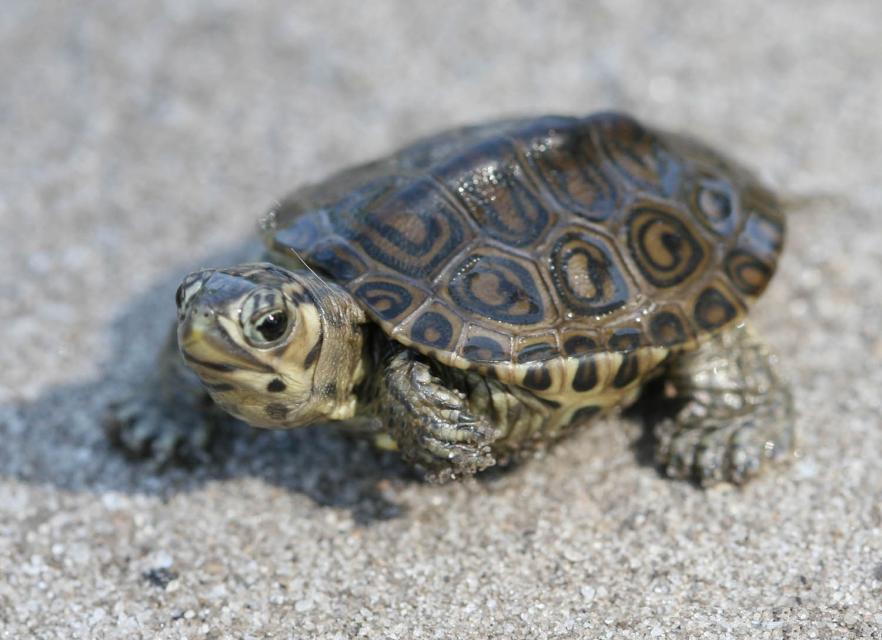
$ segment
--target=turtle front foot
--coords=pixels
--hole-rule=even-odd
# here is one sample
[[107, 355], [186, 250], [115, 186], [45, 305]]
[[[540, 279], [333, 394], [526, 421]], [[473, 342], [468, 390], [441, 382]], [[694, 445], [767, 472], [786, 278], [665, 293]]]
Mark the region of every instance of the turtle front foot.
[[405, 460], [419, 468], [429, 482], [443, 483], [471, 475], [496, 464], [491, 445], [498, 437], [497, 429], [484, 418], [470, 413], [464, 393], [446, 386], [432, 374], [428, 365], [406, 350], [402, 350], [389, 360], [384, 376], [384, 392], [380, 410], [389, 432]]
[[184, 366], [178, 353], [176, 333], [172, 328], [152, 371], [139, 382], [137, 390], [110, 405], [104, 420], [104, 427], [109, 439], [133, 457], [148, 458], [158, 466], [164, 466], [172, 462], [196, 462], [205, 460], [214, 434], [222, 419], [221, 412], [212, 401], [195, 376]]
[[[195, 402], [184, 405], [168, 406], [149, 393], [145, 396], [133, 395], [111, 405], [104, 422], [105, 431], [111, 441], [133, 457], [146, 458], [161, 468], [172, 462], [192, 463], [206, 461], [208, 453], [216, 423], [210, 406], [198, 407]], [[205, 396], [206, 405], [211, 401]]]

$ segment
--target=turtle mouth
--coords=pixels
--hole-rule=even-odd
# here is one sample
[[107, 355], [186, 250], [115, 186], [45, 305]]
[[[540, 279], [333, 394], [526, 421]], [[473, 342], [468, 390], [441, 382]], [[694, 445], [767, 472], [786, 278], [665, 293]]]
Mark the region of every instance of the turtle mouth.
[[184, 360], [202, 376], [210, 378], [220, 373], [225, 374], [241, 371], [271, 374], [275, 372], [274, 368], [256, 358], [234, 340], [213, 312], [193, 310], [182, 318], [178, 328], [178, 338], [179, 348]]

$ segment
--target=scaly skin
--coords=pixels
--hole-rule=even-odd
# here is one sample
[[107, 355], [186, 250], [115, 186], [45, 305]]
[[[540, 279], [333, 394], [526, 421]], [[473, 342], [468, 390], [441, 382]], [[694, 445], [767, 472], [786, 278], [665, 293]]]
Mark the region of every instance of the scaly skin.
[[657, 459], [669, 475], [676, 478], [692, 479], [707, 487], [725, 480], [740, 485], [758, 474], [762, 468], [787, 456], [794, 448], [794, 423], [792, 393], [776, 370], [776, 359], [746, 323], [717, 335], [694, 351], [682, 354], [672, 363], [668, 375], [678, 394], [688, 401], [676, 417], [662, 422], [657, 431], [659, 443]]

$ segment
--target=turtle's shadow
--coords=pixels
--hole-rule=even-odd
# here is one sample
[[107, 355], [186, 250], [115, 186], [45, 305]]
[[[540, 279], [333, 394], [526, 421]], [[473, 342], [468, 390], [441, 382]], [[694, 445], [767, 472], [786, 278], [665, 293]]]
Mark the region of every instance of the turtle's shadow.
[[[174, 318], [173, 294], [181, 278], [199, 263], [178, 266], [133, 299], [102, 329], [107, 350], [98, 360], [99, 376], [79, 383], [48, 388], [35, 399], [25, 403], [0, 405], [0, 478], [12, 478], [36, 484], [49, 484], [68, 491], [102, 494], [117, 491], [133, 494], [165, 495], [195, 490], [207, 483], [248, 476], [309, 497], [318, 505], [349, 510], [358, 524], [366, 524], [397, 517], [406, 511], [394, 498], [406, 485], [422, 483], [395, 455], [378, 452], [367, 443], [349, 438], [335, 429], [321, 426], [282, 432], [252, 429], [233, 421], [223, 427], [206, 463], [157, 469], [148, 461], [130, 459], [108, 441], [101, 426], [111, 403], [123, 397], [146, 378]], [[203, 265], [233, 264], [259, 255], [257, 245], [250, 244], [201, 259]]]
[[[101, 329], [106, 351], [97, 357], [98, 375], [82, 382], [48, 388], [31, 402], [0, 405], [0, 478], [12, 478], [36, 484], [50, 484], [66, 491], [105, 494], [112, 492], [168, 496], [181, 492], [194, 491], [206, 484], [245, 477], [253, 478], [308, 497], [318, 505], [348, 510], [358, 524], [365, 525], [401, 516], [407, 510], [397, 496], [409, 487], [433, 490], [394, 454], [379, 452], [363, 440], [352, 438], [327, 424], [284, 432], [252, 429], [231, 419], [220, 430], [206, 462], [158, 469], [149, 461], [132, 459], [108, 440], [102, 427], [110, 405], [133, 391], [141, 380], [146, 379], [174, 321], [174, 293], [182, 277], [198, 266], [234, 264], [260, 256], [260, 246], [253, 242], [174, 268], [144, 291], [134, 296], [117, 316]], [[631, 445], [640, 464], [655, 468], [653, 424], [672, 411], [652, 385], [626, 414], [644, 424], [643, 436]], [[520, 470], [523, 465], [514, 463], [482, 472], [480, 480], [492, 483]]]

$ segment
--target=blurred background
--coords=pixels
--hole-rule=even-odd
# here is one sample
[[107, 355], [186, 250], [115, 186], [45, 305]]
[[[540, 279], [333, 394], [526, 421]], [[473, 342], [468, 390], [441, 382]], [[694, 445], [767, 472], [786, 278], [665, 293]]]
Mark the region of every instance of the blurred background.
[[[882, 5], [876, 2], [389, 2], [40, 2], [5, 0], [0, 7], [0, 298], [0, 627], [2, 637], [226, 637], [250, 634], [307, 637], [682, 637], [808, 637], [881, 637], [882, 562], [879, 389], [882, 385], [880, 206], [882, 133]], [[127, 461], [105, 443], [99, 426], [104, 405], [141, 380], [173, 316], [174, 286], [190, 268], [216, 263], [251, 239], [258, 214], [290, 189], [439, 129], [515, 114], [584, 114], [599, 109], [622, 109], [663, 128], [690, 132], [755, 168], [796, 206], [782, 270], [755, 314], [796, 384], [805, 453], [795, 465], [741, 491], [704, 492], [660, 477], [629, 450], [640, 434], [638, 420], [613, 420], [557, 448], [548, 459], [486, 481], [439, 490], [414, 483], [368, 451], [323, 432], [245, 436], [225, 458], [205, 468], [161, 472]]]

